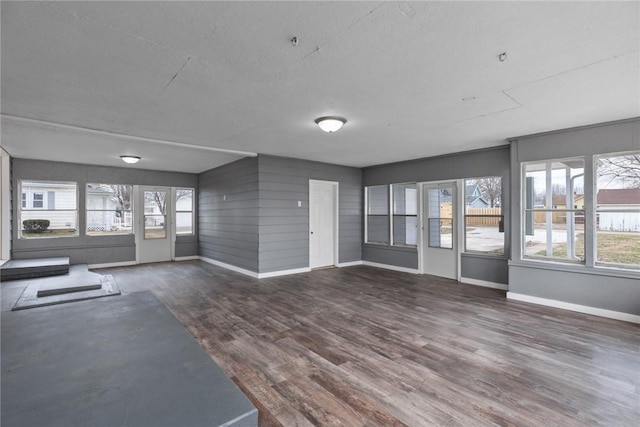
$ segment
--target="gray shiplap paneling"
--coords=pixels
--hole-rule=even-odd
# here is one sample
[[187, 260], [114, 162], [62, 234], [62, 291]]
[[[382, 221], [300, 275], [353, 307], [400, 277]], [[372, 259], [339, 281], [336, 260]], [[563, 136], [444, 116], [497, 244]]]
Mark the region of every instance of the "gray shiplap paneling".
[[[288, 158], [261, 155], [258, 157], [260, 182], [259, 216], [260, 220], [260, 273], [309, 267], [309, 179], [339, 182], [339, 262], [359, 261], [361, 257], [362, 239], [362, 178], [360, 169]], [[296, 204], [301, 201], [301, 208]]]
[[258, 273], [258, 158], [245, 158], [203, 173], [198, 176], [199, 187], [199, 255]]

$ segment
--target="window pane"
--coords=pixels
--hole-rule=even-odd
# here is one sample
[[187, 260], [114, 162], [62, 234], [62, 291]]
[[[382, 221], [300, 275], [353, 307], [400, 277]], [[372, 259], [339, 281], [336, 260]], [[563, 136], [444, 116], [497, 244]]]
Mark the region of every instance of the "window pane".
[[389, 226], [389, 217], [386, 215], [382, 216], [368, 216], [367, 229], [367, 242], [372, 243], [389, 243], [389, 237], [390, 233]]
[[604, 156], [597, 157], [596, 228], [596, 244], [597, 262], [604, 264], [614, 264], [636, 268], [640, 267], [640, 152], [622, 155]]
[[188, 235], [193, 234], [193, 222], [194, 218], [193, 213], [194, 193], [194, 189], [186, 188], [178, 188], [176, 191], [176, 235]]
[[393, 244], [406, 246], [409, 245], [416, 245], [418, 232], [417, 225], [417, 187], [415, 183], [408, 183], [404, 184], [396, 184], [392, 185], [393, 208]]
[[499, 217], [466, 217], [465, 230], [466, 234], [465, 238], [466, 250], [469, 251], [496, 254], [504, 254], [504, 232], [500, 231], [499, 223], [502, 219]]
[[584, 246], [585, 248], [583, 212], [554, 212], [550, 211], [544, 212], [539, 211], [533, 213], [534, 221], [533, 234], [525, 236], [525, 255], [529, 256], [538, 257], [555, 258], [570, 261], [584, 261]]
[[77, 214], [77, 185], [73, 182], [37, 181], [24, 180], [20, 182], [21, 200], [19, 212], [19, 219], [21, 226], [20, 238], [62, 237], [77, 236], [78, 219]]
[[429, 246], [439, 248], [452, 249], [452, 220], [447, 218], [428, 218], [429, 236]]
[[409, 245], [417, 245], [417, 235], [418, 231], [417, 224], [417, 216], [393, 216], [393, 224], [394, 244]]
[[144, 215], [144, 239], [159, 239], [166, 238], [167, 235], [166, 230], [166, 219], [165, 215]]
[[367, 187], [367, 196], [368, 204], [367, 211], [369, 215], [388, 215], [389, 211], [388, 186], [374, 186], [372, 187]]
[[176, 212], [176, 234], [193, 234], [193, 212]]
[[389, 244], [390, 240], [389, 205], [389, 186], [373, 186], [371, 187], [366, 187], [367, 203], [367, 219], [366, 242], [371, 243], [376, 243]]
[[502, 214], [501, 205], [502, 183], [501, 177], [482, 177], [484, 178], [469, 179], [465, 180], [465, 250], [482, 253], [493, 254], [504, 254], [504, 233], [501, 226]]
[[584, 262], [585, 241], [584, 236], [584, 159], [553, 160], [525, 164], [524, 201], [523, 212], [524, 222], [522, 230], [524, 246], [523, 256], [550, 258], [557, 261]]
[[128, 185], [106, 184], [87, 184], [86, 198], [87, 216], [87, 223], [86, 234], [92, 236], [122, 234], [129, 234], [133, 233], [133, 225], [131, 208], [132, 186]]

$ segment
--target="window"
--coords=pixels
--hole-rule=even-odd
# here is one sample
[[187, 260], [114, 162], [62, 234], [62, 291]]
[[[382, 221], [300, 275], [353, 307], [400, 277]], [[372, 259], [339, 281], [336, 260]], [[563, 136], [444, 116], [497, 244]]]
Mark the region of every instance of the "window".
[[503, 218], [501, 208], [502, 183], [501, 178], [494, 176], [465, 180], [465, 250], [469, 252], [503, 255], [504, 251], [504, 239]]
[[20, 238], [67, 237], [77, 235], [77, 184], [73, 182], [64, 182], [24, 180], [19, 182], [22, 201], [19, 211], [19, 220], [21, 225]]
[[133, 223], [131, 205], [132, 186], [128, 185], [108, 184], [87, 184], [86, 189], [86, 211], [87, 215], [86, 226], [86, 234], [93, 236], [128, 234], [133, 234]]
[[390, 232], [389, 209], [389, 193], [388, 186], [373, 186], [365, 188], [365, 192], [367, 213], [366, 218], [366, 243], [375, 243], [388, 244]]
[[585, 238], [584, 181], [584, 160], [580, 158], [527, 163], [524, 164], [523, 234], [524, 249], [523, 253], [525, 257], [544, 258], [557, 261], [570, 262], [585, 262]]
[[407, 184], [395, 184], [391, 186], [393, 201], [393, 245], [406, 246], [415, 246], [417, 243], [418, 232], [417, 215], [417, 188], [415, 183]]
[[32, 207], [35, 209], [42, 208], [44, 207], [44, 193], [33, 193]]
[[193, 227], [194, 219], [194, 189], [190, 188], [176, 188], [176, 235], [192, 235], [194, 232], [194, 225]]
[[595, 241], [596, 263], [607, 265], [616, 265], [636, 267], [640, 267], [640, 152], [629, 154], [600, 156], [596, 158], [596, 224]]
[[449, 249], [453, 249], [453, 201], [454, 187], [450, 186], [426, 189], [426, 205], [427, 215], [426, 222], [428, 234], [428, 246], [434, 248]]

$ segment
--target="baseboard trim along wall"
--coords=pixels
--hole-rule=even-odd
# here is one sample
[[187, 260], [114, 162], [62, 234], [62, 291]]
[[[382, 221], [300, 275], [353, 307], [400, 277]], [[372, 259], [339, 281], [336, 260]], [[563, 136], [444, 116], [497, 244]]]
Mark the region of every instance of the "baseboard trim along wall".
[[509, 288], [507, 284], [503, 284], [487, 281], [476, 279], [461, 277], [460, 282], [463, 283], [472, 285], [485, 287], [502, 290], [508, 291]]
[[410, 268], [392, 265], [385, 264], [366, 261], [363, 261], [362, 264], [368, 266], [386, 269], [396, 271], [414, 274], [419, 274], [419, 270]]
[[363, 261], [353, 261], [351, 262], [339, 263], [338, 262], [337, 267], [341, 268], [354, 266], [363, 265]]
[[306, 267], [304, 268], [293, 269], [287, 270], [283, 270], [271, 272], [262, 273], [258, 273], [258, 277], [259, 279], [266, 278], [282, 276], [310, 272], [311, 270], [310, 268]]
[[625, 321], [633, 323], [640, 324], [640, 316], [627, 313], [620, 312], [565, 302], [526, 295], [511, 292], [507, 292], [507, 299], [509, 299], [546, 306], [568, 310], [602, 317]]
[[195, 260], [199, 260], [200, 258], [200, 257], [196, 255], [194, 256], [189, 256], [177, 257], [173, 260], [177, 262], [184, 261]]
[[105, 263], [97, 264], [89, 264], [88, 267], [90, 269], [111, 268], [114, 267], [120, 267], [137, 265], [138, 264], [134, 261], [128, 261], [124, 262]]
[[209, 258], [200, 256], [199, 259], [204, 262], [214, 265], [236, 272], [255, 278], [259, 278], [258, 273], [229, 264]]

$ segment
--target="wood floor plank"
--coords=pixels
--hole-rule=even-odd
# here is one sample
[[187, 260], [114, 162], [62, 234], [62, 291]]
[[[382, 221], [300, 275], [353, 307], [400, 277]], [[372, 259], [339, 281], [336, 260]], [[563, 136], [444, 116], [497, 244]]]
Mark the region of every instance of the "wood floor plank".
[[461, 284], [447, 279], [414, 275], [360, 266], [257, 280], [197, 261], [111, 268], [103, 272], [113, 275], [123, 293], [147, 290], [154, 292], [259, 409], [261, 427], [310, 425], [387, 426], [468, 425], [569, 426], [596, 425], [638, 426], [640, 418], [640, 325], [507, 300], [503, 291]]

